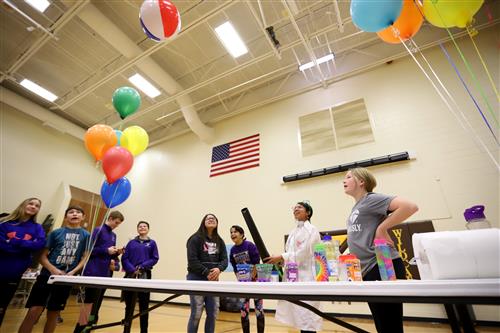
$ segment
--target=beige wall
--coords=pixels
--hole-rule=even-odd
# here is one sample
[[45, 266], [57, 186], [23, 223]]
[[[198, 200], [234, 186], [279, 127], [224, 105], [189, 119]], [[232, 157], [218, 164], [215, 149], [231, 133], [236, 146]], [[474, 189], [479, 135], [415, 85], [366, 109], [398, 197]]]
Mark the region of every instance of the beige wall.
[[[202, 216], [209, 211], [219, 216], [221, 236], [229, 243], [229, 228], [233, 223], [245, 226], [240, 210], [248, 206], [270, 252], [279, 253], [283, 247], [283, 235], [294, 227], [290, 206], [300, 200], [310, 200], [315, 210], [312, 221], [321, 231], [344, 227], [346, 218], [353, 204], [353, 200], [342, 193], [342, 173], [283, 185], [280, 177], [285, 175], [408, 150], [416, 152], [417, 160], [372, 168], [379, 181], [377, 191], [406, 197], [419, 205], [420, 210], [411, 220], [432, 219], [437, 230], [464, 230], [463, 209], [479, 203], [487, 205], [486, 214], [494, 226], [499, 227], [499, 186], [498, 171], [485, 153], [478, 148], [469, 134], [463, 130], [411, 59], [404, 59], [353, 78], [220, 122], [215, 127], [217, 135], [216, 145], [256, 133], [261, 133], [261, 167], [213, 178], [208, 178], [212, 146], [200, 142], [194, 135], [188, 134], [153, 147], [135, 159], [134, 168], [128, 176], [132, 184], [132, 195], [119, 209], [125, 213], [126, 221], [117, 231], [119, 243], [124, 245], [135, 233], [135, 224], [139, 219], [151, 222], [151, 236], [159, 242], [161, 260], [154, 272], [154, 278], [171, 279], [184, 279], [186, 272], [185, 241], [198, 227]], [[49, 207], [58, 207], [59, 187], [63, 182], [95, 192], [99, 190], [102, 179], [85, 150], [82, 142], [39, 125], [36, 121], [1, 104], [2, 133], [1, 210], [12, 210], [21, 199], [31, 195], [40, 196], [44, 202], [44, 213], [50, 212]], [[376, 142], [305, 158], [301, 157], [298, 130], [298, 117], [333, 105], [364, 97], [373, 127]], [[425, 53], [477, 131], [498, 159], [498, 150], [439, 48]], [[481, 31], [477, 42], [494, 77], [498, 83], [498, 53], [494, 31]], [[407, 306], [405, 315], [434, 317], [445, 314], [440, 307]], [[464, 40], [462, 44], [477, 73], [482, 73], [469, 42]], [[365, 304], [350, 306], [343, 304], [332, 307], [333, 311], [367, 311]], [[500, 320], [489, 307], [480, 311], [478, 318]], [[485, 76], [481, 74], [483, 85], [494, 102]], [[233, 279], [230, 273], [222, 279]], [[460, 59], [452, 51], [453, 59]]]
[[91, 191], [98, 192], [102, 178], [100, 170], [95, 167], [93, 162], [86, 152], [83, 142], [71, 136], [56, 131], [52, 128], [42, 126], [39, 121], [5, 104], [0, 103], [0, 142], [1, 146], [0, 155], [1, 164], [0, 175], [0, 211], [12, 211], [23, 200], [32, 196], [39, 197], [42, 201], [42, 207], [39, 215], [42, 220], [49, 212], [56, 217], [60, 217], [61, 201], [67, 204], [66, 193], [67, 183]]

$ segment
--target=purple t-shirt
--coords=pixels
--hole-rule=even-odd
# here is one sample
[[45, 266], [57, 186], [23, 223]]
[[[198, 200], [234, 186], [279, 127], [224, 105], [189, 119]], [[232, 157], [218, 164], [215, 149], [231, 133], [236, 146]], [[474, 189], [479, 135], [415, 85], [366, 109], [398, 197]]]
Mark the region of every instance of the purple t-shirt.
[[239, 264], [250, 264], [254, 265], [259, 263], [260, 261], [259, 253], [257, 247], [250, 241], [245, 240], [239, 245], [235, 245], [231, 248], [230, 253], [230, 261], [234, 271], [237, 272], [236, 265]]
[[0, 268], [1, 266], [0, 275], [0, 279], [11, 279], [15, 280], [20, 279], [25, 270], [28, 268], [32, 260], [32, 253], [43, 248], [45, 244], [45, 234], [41, 225], [31, 220], [25, 222], [9, 221], [0, 223]]

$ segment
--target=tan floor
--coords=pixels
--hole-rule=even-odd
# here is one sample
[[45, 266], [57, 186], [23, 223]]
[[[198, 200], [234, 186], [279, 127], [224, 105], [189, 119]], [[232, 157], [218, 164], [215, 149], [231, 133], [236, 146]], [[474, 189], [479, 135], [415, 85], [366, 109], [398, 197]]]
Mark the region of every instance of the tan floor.
[[[150, 315], [149, 333], [172, 332], [185, 332], [190, 309], [186, 306], [165, 305], [153, 311]], [[100, 324], [117, 321], [123, 318], [124, 304], [114, 299], [105, 298], [100, 313]], [[239, 313], [220, 312], [215, 329], [217, 333], [228, 332], [234, 333], [241, 332]], [[80, 305], [76, 303], [73, 296], [62, 314], [64, 321], [57, 326], [56, 332], [71, 333], [78, 317]], [[25, 308], [10, 307], [0, 329], [0, 333], [12, 333], [16, 332], [26, 312]], [[423, 323], [415, 322], [405, 322], [405, 333], [435, 333], [450, 332], [449, 326], [444, 324]], [[266, 318], [266, 332], [285, 333], [299, 331], [285, 327], [275, 320], [271, 312]], [[374, 326], [370, 320], [346, 318], [349, 323], [371, 332], [375, 332]], [[330, 322], [324, 322], [323, 332], [350, 332], [343, 328]], [[102, 333], [115, 333], [122, 332], [122, 327], [113, 327], [95, 331]], [[33, 333], [43, 333], [44, 314], [34, 329]], [[498, 332], [498, 328], [488, 328], [480, 327], [477, 332]], [[253, 315], [250, 320], [252, 325], [251, 331], [256, 332], [255, 319]], [[134, 320], [133, 332], [139, 332], [138, 321]], [[201, 318], [199, 331], [203, 332], [204, 318]]]

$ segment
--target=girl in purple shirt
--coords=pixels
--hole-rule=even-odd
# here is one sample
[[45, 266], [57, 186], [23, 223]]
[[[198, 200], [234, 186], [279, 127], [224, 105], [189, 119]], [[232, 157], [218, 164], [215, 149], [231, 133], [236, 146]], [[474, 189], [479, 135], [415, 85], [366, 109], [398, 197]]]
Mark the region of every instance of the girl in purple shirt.
[[0, 274], [0, 327], [1, 325], [8, 305], [13, 297], [24, 272], [28, 268], [31, 263], [33, 253], [43, 248], [45, 244], [45, 234], [42, 227], [36, 222], [36, 218], [41, 206], [41, 201], [37, 198], [28, 198], [21, 203], [13, 212], [0, 220], [0, 267], [2, 267]]
[[[246, 240], [243, 228], [237, 225], [233, 225], [230, 230], [231, 238], [235, 245], [230, 249], [230, 261], [235, 273], [237, 272], [237, 264], [250, 264], [254, 265], [260, 263], [260, 256], [257, 247], [251, 242]], [[249, 314], [249, 308], [250, 302], [249, 298], [245, 298], [241, 304], [241, 309], [240, 307], [242, 329], [244, 333], [250, 333]], [[263, 307], [263, 303], [262, 299], [254, 299], [254, 304], [257, 321], [257, 327], [258, 333], [264, 333], [265, 321]]]

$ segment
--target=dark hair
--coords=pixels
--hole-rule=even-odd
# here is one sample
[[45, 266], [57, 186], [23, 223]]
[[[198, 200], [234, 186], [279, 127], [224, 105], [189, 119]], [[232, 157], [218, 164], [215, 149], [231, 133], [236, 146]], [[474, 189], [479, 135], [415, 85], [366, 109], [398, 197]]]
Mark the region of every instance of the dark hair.
[[76, 210], [80, 211], [84, 216], [85, 214], [85, 213], [82, 207], [81, 207], [77, 205], [70, 205], [65, 211], [64, 217], [65, 216], [66, 218], [67, 213], [71, 210]]
[[215, 214], [209, 213], [207, 213], [202, 219], [200, 225], [200, 226], [196, 232], [188, 239], [188, 243], [191, 238], [196, 235], [200, 237], [204, 240], [208, 237], [208, 231], [205, 225], [205, 221], [208, 216], [213, 216], [217, 222], [217, 227], [213, 230], [211, 240], [219, 245], [224, 243], [221, 237], [219, 236], [218, 231], [218, 219]]
[[146, 224], [149, 230], [150, 228], [150, 226], [148, 222], [144, 221], [140, 221], [137, 223], [137, 227], [139, 227], [140, 224]]
[[108, 219], [108, 220], [113, 219], [121, 219], [119, 220], [124, 221], [124, 216], [121, 212], [117, 211], [113, 211], [109, 214]]
[[241, 226], [237, 225], [233, 225], [230, 229], [231, 232], [231, 229], [234, 229], [243, 236], [243, 240], [246, 240], [244, 229]]
[[303, 206], [305, 208], [306, 212], [308, 215], [308, 219], [310, 220], [313, 214], [313, 209], [309, 203], [302, 201], [303, 202], [299, 202], [296, 204]]

